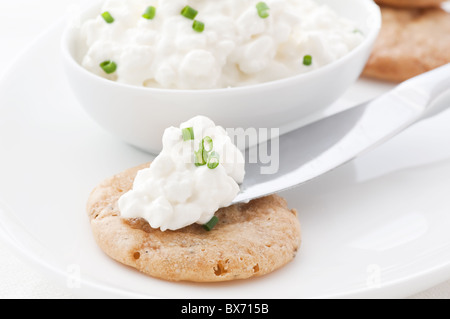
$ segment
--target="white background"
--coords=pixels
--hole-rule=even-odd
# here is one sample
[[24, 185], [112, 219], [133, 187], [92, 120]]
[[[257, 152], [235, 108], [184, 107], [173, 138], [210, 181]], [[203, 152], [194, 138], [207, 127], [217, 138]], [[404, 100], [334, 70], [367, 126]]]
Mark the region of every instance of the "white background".
[[[82, 0], [0, 0], [0, 37], [1, 41], [0, 58], [1, 63], [0, 74], [14, 61], [15, 57], [29, 45], [34, 39], [57, 21], [71, 12], [79, 5], [90, 1]], [[0, 242], [0, 298], [76, 298], [83, 297], [74, 294], [69, 288], [53, 282], [43, 274], [33, 269], [16, 257], [4, 244]], [[411, 297], [412, 298], [443, 298], [450, 299], [450, 281]]]

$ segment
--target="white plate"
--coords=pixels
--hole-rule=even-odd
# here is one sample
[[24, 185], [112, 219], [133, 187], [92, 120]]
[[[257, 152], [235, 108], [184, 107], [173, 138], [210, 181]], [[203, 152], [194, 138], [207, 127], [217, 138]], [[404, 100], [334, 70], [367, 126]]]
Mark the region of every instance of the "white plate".
[[[407, 297], [450, 278], [450, 198], [448, 194], [450, 187], [450, 113], [443, 114], [437, 118], [421, 123], [382, 147], [351, 163], [285, 194], [291, 207], [298, 209], [303, 231], [303, 245], [295, 260], [280, 270], [260, 278], [230, 283], [212, 284], [172, 283], [147, 277], [110, 259], [98, 248], [93, 239], [85, 209], [85, 203], [91, 189], [106, 177], [151, 159], [148, 155], [122, 143], [106, 133], [87, 117], [75, 100], [67, 84], [59, 60], [60, 27], [56, 26], [34, 43], [15, 63], [0, 83], [0, 231], [2, 239], [27, 262], [50, 274], [82, 297], [254, 298]], [[391, 86], [360, 80], [335, 106], [336, 111], [363, 99], [378, 95]], [[79, 288], [76, 279], [81, 279]]]

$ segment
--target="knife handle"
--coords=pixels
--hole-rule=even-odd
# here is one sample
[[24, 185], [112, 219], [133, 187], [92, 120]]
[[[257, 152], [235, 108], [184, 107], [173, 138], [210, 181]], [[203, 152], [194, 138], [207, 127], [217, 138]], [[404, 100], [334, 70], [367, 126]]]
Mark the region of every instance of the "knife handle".
[[449, 108], [450, 108], [450, 100], [446, 103], [442, 102], [438, 103], [433, 103], [437, 98], [450, 89], [450, 63], [430, 71], [406, 81], [401, 85], [413, 89], [423, 96], [427, 102], [427, 108], [422, 119], [430, 118]]

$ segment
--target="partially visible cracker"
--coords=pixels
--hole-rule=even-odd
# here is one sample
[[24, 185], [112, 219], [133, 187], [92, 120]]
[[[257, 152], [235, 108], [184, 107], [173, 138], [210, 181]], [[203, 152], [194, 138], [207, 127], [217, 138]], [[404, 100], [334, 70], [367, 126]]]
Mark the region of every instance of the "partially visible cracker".
[[386, 7], [382, 7], [383, 25], [371, 55], [363, 73], [364, 76], [395, 82], [400, 82], [443, 65], [450, 62], [450, 13], [440, 9], [397, 9]]
[[215, 214], [219, 217], [219, 222], [212, 231], [207, 232], [199, 225], [195, 224], [176, 231], [162, 231], [152, 228], [144, 219], [121, 219], [116, 200], [124, 193], [131, 189], [134, 178], [139, 170], [149, 164], [130, 169], [105, 181], [93, 191], [88, 201], [87, 209], [95, 240], [103, 251], [117, 261], [135, 268], [148, 275], [171, 281], [217, 282], [248, 278], [267, 274], [283, 266], [293, 259], [300, 245], [300, 225], [295, 210], [289, 210], [284, 199], [275, 195], [255, 200], [248, 203], [221, 209]]
[[420, 8], [435, 7], [439, 7], [442, 3], [446, 1], [447, 0], [375, 0], [376, 3], [380, 5], [385, 5], [397, 7], [408, 8]]

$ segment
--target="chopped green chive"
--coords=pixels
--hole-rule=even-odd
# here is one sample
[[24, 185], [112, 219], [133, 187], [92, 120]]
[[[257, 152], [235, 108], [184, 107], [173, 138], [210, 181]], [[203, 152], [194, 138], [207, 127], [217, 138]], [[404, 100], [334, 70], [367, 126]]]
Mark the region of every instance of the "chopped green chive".
[[303, 59], [303, 64], [306, 66], [310, 66], [312, 63], [312, 56], [310, 55], [305, 55]]
[[202, 146], [205, 151], [209, 153], [210, 152], [213, 150], [213, 142], [211, 138], [212, 137], [206, 136], [202, 141]]
[[114, 19], [109, 12], [105, 11], [107, 12], [103, 12], [101, 15], [105, 21], [109, 24], [113, 23], [114, 21]]
[[195, 31], [200, 33], [204, 31], [205, 25], [203, 22], [196, 20], [194, 20], [193, 25], [194, 26], [192, 26]]
[[182, 133], [183, 139], [184, 141], [193, 140], [194, 138], [194, 134], [193, 127], [188, 127], [190, 128], [186, 128], [182, 129]]
[[187, 18], [192, 20], [197, 16], [198, 12], [198, 11], [189, 6], [186, 6], [182, 9], [181, 14], [182, 15]]
[[207, 223], [203, 225], [203, 227], [206, 231], [210, 231], [215, 227], [219, 220], [217, 216], [213, 216], [211, 220]]
[[147, 8], [142, 16], [144, 18], [150, 20], [154, 18], [156, 14], [156, 8], [153, 6], [152, 6], [147, 7]]
[[101, 63], [100, 66], [104, 71], [105, 73], [110, 74], [114, 73], [115, 72], [117, 68], [117, 64], [115, 62], [111, 61], [105, 61]]
[[213, 151], [213, 141], [211, 137], [207, 136], [200, 142], [198, 151], [194, 151], [194, 163], [196, 167], [207, 165], [207, 167], [211, 169], [215, 169], [219, 165], [219, 161], [220, 157], [218, 153]]
[[202, 148], [197, 151], [194, 152], [194, 163], [197, 167], [206, 165], [206, 161], [203, 156], [203, 150]]
[[260, 2], [256, 4], [256, 8], [258, 12], [259, 17], [263, 18], [264, 19], [268, 17], [269, 17], [269, 12], [270, 8], [268, 6], [265, 2]]
[[199, 147], [198, 151], [194, 151], [194, 163], [196, 167], [206, 165], [208, 154], [204, 149], [204, 141], [202, 140], [199, 145]]
[[207, 136], [201, 141], [199, 149], [202, 150], [203, 161], [206, 163], [207, 163], [209, 156], [210, 152], [212, 152], [213, 148], [213, 142], [211, 138], [212, 137]]
[[208, 157], [207, 163], [207, 167], [210, 169], [214, 169], [218, 167], [219, 163], [219, 157], [220, 157], [218, 153], [216, 152], [211, 152]]

